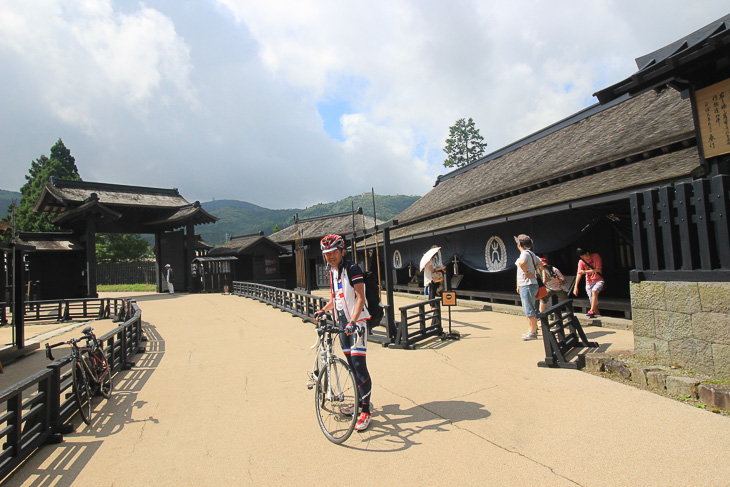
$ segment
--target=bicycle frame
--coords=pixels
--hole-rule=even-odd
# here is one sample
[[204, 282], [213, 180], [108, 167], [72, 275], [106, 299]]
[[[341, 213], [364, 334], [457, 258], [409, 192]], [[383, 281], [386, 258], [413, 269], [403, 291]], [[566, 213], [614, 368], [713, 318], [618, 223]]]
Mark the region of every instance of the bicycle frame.
[[[71, 347], [71, 354], [72, 359], [82, 364], [86, 373], [95, 384], [99, 385], [107, 373], [111, 374], [111, 369], [107, 368], [103, 374], [98, 375], [91, 363], [99, 360], [94, 352], [101, 349], [95, 335], [91, 332], [84, 332], [83, 336], [79, 338], [74, 338], [67, 341], [51, 345], [46, 344], [46, 355], [49, 360], [54, 360], [51, 349], [68, 343]], [[79, 346], [78, 343], [83, 340], [86, 340], [86, 346]]]
[[[333, 325], [329, 325], [324, 331], [318, 331], [317, 340], [309, 349], [316, 349], [315, 357], [310, 376], [310, 381], [316, 381], [316, 378], [320, 370], [326, 365], [332, 363], [337, 356], [334, 352], [333, 347], [333, 336], [341, 333], [341, 330], [332, 330]], [[363, 337], [358, 330], [357, 334], [358, 338], [356, 345], [360, 343]], [[328, 389], [332, 389], [331, 388], [328, 384]], [[326, 338], [322, 338], [326, 335]]]

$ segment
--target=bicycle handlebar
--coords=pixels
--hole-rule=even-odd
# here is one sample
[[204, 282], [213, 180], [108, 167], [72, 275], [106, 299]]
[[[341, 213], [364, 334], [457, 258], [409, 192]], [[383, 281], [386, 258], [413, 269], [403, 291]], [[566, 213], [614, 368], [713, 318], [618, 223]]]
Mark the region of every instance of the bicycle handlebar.
[[51, 349], [64, 345], [74, 345], [79, 342], [86, 340], [88, 347], [92, 341], [96, 344], [96, 338], [91, 327], [88, 327], [82, 330], [83, 336], [78, 338], [72, 338], [66, 341], [59, 342], [53, 345], [45, 344], [46, 352], [46, 356], [48, 360], [55, 360]]
[[[315, 316], [315, 321], [317, 326], [317, 330], [318, 334], [322, 335], [325, 333], [339, 334], [345, 331], [341, 328], [340, 328], [338, 324], [333, 321], [329, 319], [329, 315], [323, 313], [318, 316]], [[358, 344], [360, 343], [363, 337], [360, 326], [356, 326], [356, 331], [357, 339], [355, 343]]]

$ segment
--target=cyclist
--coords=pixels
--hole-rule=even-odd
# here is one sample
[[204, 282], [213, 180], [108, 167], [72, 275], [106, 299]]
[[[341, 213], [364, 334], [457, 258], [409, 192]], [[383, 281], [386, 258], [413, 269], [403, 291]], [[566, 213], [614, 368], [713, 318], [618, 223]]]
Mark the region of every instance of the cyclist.
[[[332, 234], [324, 237], [320, 243], [323, 255], [330, 267], [329, 275], [330, 279], [331, 301], [317, 314], [334, 310], [336, 319], [343, 331], [340, 335], [341, 346], [347, 360], [355, 375], [360, 399], [360, 409], [361, 413], [355, 426], [356, 431], [363, 431], [367, 429], [371, 421], [370, 400], [372, 383], [366, 362], [367, 340], [367, 329], [366, 322], [370, 317], [366, 308], [364, 274], [359, 266], [346, 259], [344, 241], [341, 236]], [[355, 406], [341, 410], [345, 414], [354, 414]], [[357, 330], [363, 339], [357, 344], [358, 338]]]

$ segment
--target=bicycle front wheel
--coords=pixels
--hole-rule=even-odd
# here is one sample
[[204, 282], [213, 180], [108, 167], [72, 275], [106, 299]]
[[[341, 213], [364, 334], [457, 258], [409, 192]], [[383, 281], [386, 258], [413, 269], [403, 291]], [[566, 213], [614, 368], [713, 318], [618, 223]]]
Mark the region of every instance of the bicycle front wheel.
[[91, 392], [88, 377], [82, 363], [74, 359], [72, 372], [73, 374], [73, 392], [77, 402], [82, 419], [87, 425], [90, 424], [92, 415]]
[[357, 419], [358, 395], [354, 374], [344, 360], [337, 358], [320, 371], [315, 394], [315, 407], [318, 421], [323, 432], [328, 439], [334, 443], [340, 444], [347, 440], [353, 431]]
[[112, 373], [104, 353], [101, 349], [97, 349], [94, 353], [94, 359], [93, 361], [96, 375], [98, 380], [99, 391], [104, 398], [109, 399], [112, 391]]

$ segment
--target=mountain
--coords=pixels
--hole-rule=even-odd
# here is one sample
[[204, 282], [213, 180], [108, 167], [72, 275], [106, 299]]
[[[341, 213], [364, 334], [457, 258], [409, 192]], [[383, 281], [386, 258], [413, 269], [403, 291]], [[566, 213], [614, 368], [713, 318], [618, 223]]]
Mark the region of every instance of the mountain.
[[14, 198], [18, 204], [20, 203], [21, 193], [19, 192], [3, 190], [0, 190], [0, 218], [1, 218], [9, 214], [8, 209]]
[[[352, 196], [336, 202], [328, 203], [322, 203], [303, 209], [280, 209], [274, 210], [261, 207], [247, 202], [235, 200], [216, 200], [200, 204], [206, 211], [221, 219], [213, 225], [203, 225], [196, 228], [206, 242], [215, 246], [225, 242], [227, 237], [257, 233], [261, 231], [270, 236], [277, 225], [280, 230], [294, 224], [294, 214], [298, 214], [300, 219], [350, 211], [354, 208], [362, 207], [366, 215], [373, 216], [373, 200], [371, 195], [364, 196]], [[375, 194], [375, 212], [378, 219], [384, 221], [388, 221], [400, 213], [421, 197], [417, 196], [391, 195], [379, 195]]]

